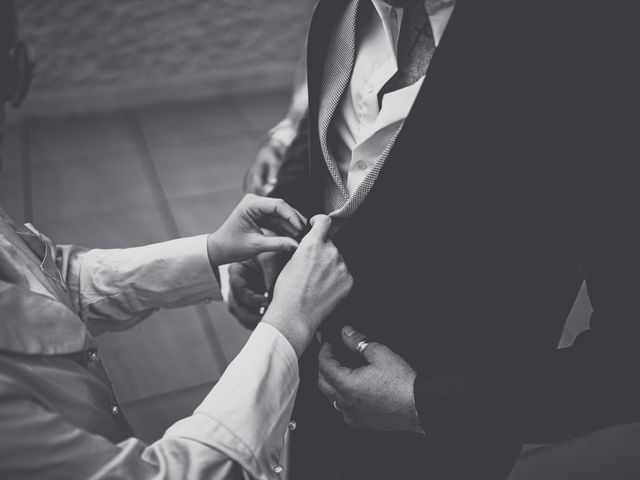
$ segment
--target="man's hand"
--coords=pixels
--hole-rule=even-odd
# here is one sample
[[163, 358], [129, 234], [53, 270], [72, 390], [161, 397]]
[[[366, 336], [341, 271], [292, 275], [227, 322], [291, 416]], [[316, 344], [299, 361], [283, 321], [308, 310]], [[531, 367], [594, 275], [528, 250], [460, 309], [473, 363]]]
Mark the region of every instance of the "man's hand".
[[228, 308], [230, 312], [245, 328], [253, 330], [261, 320], [261, 313], [269, 304], [270, 300], [264, 293], [271, 291], [279, 274], [289, 257], [285, 254], [267, 253], [246, 261], [229, 265], [229, 287]]
[[[304, 229], [306, 220], [299, 212], [282, 200], [259, 197], [252, 194], [247, 194], [220, 228], [209, 236], [207, 244], [211, 263], [215, 266], [246, 260], [264, 252], [293, 252], [299, 244], [292, 238], [298, 236]], [[264, 234], [263, 228], [277, 233], [275, 236]]]
[[257, 195], [264, 196], [268, 195], [274, 187], [277, 181], [277, 176], [284, 159], [286, 147], [282, 142], [274, 139], [267, 139], [260, 148], [254, 161], [247, 171], [244, 178], [244, 188], [247, 193], [253, 193]]
[[[355, 369], [344, 366], [335, 358], [332, 346], [328, 343], [321, 348], [319, 360], [319, 387], [334, 407], [340, 411], [346, 423], [355, 427], [366, 427], [382, 431], [409, 431], [423, 433], [415, 407], [413, 388], [416, 374], [410, 365], [384, 345], [371, 341], [362, 354], [368, 365]], [[354, 331], [350, 326], [345, 326], [342, 332], [343, 341], [350, 350], [356, 353], [356, 347], [365, 336]]]
[[228, 308], [230, 312], [245, 328], [254, 329], [261, 320], [261, 314], [270, 303], [270, 298], [266, 297], [266, 292], [271, 292], [280, 272], [291, 256], [286, 253], [264, 253], [253, 259], [230, 265], [229, 270], [229, 287]]

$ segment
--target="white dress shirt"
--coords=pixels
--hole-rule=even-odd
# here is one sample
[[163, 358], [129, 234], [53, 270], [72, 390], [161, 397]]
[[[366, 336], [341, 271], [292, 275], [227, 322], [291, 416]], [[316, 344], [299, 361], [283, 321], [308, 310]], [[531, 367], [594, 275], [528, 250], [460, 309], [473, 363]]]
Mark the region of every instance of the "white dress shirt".
[[[248, 478], [265, 479], [279, 478], [282, 469], [280, 457], [299, 382], [297, 357], [291, 345], [277, 329], [267, 324], [260, 323], [242, 350], [226, 370], [214, 388], [192, 415], [169, 428], [162, 439], [149, 446], [134, 438], [118, 446], [123, 452], [103, 467], [96, 478], [122, 468], [128, 456], [139, 457], [160, 469], [155, 471], [153, 478], [191, 478], [236, 479], [232, 465], [237, 463]], [[143, 316], [161, 307], [174, 307], [221, 298], [207, 253], [206, 234], [137, 248], [87, 251], [82, 257], [77, 270], [78, 282], [77, 298], [83, 318], [94, 332], [114, 328], [114, 323], [131, 324], [131, 312]]]
[[[365, 178], [409, 113], [424, 81], [424, 76], [413, 84], [384, 95], [379, 107], [378, 94], [384, 86], [398, 71], [397, 48], [400, 27], [402, 23], [403, 9], [391, 7], [382, 0], [362, 0], [372, 2], [376, 12], [363, 27], [350, 82], [333, 119], [331, 126], [335, 134], [334, 155], [348, 194], [352, 195]], [[426, 0], [425, 5], [429, 14], [436, 46], [439, 44], [454, 8], [454, 2], [449, 2], [437, 9], [430, 8], [432, 1]]]
[[136, 437], [118, 443], [112, 442], [120, 414], [108, 384], [96, 376], [98, 356], [86, 347], [87, 327], [93, 334], [132, 326], [159, 308], [176, 307], [221, 297], [208, 255], [206, 235], [128, 249], [92, 250], [77, 246], [57, 246], [33, 227], [26, 228], [14, 222], [0, 210], [0, 405], [0, 478], [25, 479], [78, 479], [133, 478], [143, 480], [191, 479], [196, 480], [273, 480], [281, 477], [280, 456], [299, 381], [297, 358], [292, 346], [277, 329], [267, 324], [259, 324], [248, 342], [195, 412], [169, 428], [162, 438], [149, 446]]
[[[290, 419], [299, 382], [298, 361], [292, 346], [277, 329], [265, 323], [260, 323], [254, 331], [243, 349], [229, 366], [217, 384], [192, 416], [177, 423], [170, 428], [158, 445], [165, 440], [183, 439], [197, 442], [221, 454], [239, 465], [250, 478], [263, 479], [279, 478], [284, 469], [282, 458], [285, 433], [296, 425]], [[207, 468], [202, 468], [202, 477], [188, 478], [203, 478]]]

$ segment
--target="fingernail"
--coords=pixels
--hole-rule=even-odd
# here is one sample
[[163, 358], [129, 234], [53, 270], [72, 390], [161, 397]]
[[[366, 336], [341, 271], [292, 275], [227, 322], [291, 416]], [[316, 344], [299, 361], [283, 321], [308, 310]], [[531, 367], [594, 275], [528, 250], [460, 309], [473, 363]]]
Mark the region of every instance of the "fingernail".
[[355, 330], [350, 326], [345, 326], [342, 331], [345, 336], [349, 337], [355, 334]]

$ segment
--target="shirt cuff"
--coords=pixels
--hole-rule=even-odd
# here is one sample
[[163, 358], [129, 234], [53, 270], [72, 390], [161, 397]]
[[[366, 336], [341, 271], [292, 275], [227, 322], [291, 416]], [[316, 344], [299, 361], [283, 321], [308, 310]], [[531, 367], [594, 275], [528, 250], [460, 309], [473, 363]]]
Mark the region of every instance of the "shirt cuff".
[[228, 303], [230, 294], [230, 278], [229, 269], [230, 265], [222, 265], [218, 267], [221, 295], [224, 302]]
[[156, 308], [172, 308], [190, 305], [207, 300], [221, 299], [220, 289], [208, 257], [207, 246], [207, 235], [201, 235], [144, 246], [124, 249], [92, 250], [85, 254], [80, 271], [81, 299], [82, 309], [87, 312], [107, 309], [104, 313], [115, 320], [124, 315], [144, 313]]
[[290, 118], [285, 118], [270, 130], [268, 135], [270, 139], [274, 140], [282, 144], [284, 148], [289, 147], [293, 142], [297, 134], [297, 126]]
[[166, 285], [168, 293], [174, 291], [184, 293], [189, 304], [205, 300], [222, 300], [218, 277], [210, 261], [207, 244], [208, 234], [201, 235], [173, 240], [142, 248], [149, 248], [150, 264], [159, 265], [158, 271], [167, 281]]
[[229, 366], [215, 387], [196, 410], [194, 415], [172, 426], [164, 436], [189, 438], [198, 441], [226, 454], [252, 476], [259, 479], [277, 479], [282, 468], [280, 457], [299, 382], [298, 362], [293, 348], [282, 334], [270, 325], [261, 322], [252, 334], [244, 348]]

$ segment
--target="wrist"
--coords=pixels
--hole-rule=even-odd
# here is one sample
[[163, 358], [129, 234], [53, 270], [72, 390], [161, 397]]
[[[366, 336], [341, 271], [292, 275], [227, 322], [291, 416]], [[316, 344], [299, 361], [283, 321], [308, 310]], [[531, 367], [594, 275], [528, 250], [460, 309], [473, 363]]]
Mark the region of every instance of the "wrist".
[[299, 358], [305, 350], [313, 337], [314, 332], [308, 327], [303, 319], [299, 315], [295, 315], [285, 309], [281, 309], [272, 304], [265, 313], [262, 321], [276, 328], [289, 342]]
[[207, 240], [207, 251], [210, 264], [215, 269], [222, 265], [227, 264], [232, 262], [228, 259], [227, 259], [224, 253], [224, 247], [222, 247], [219, 236], [218, 232], [213, 232], [208, 235]]

